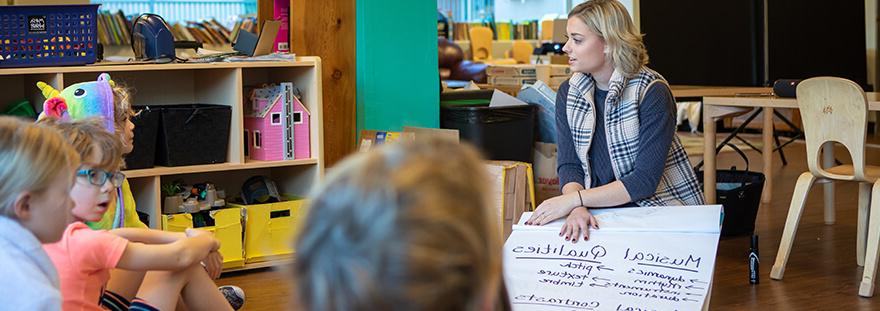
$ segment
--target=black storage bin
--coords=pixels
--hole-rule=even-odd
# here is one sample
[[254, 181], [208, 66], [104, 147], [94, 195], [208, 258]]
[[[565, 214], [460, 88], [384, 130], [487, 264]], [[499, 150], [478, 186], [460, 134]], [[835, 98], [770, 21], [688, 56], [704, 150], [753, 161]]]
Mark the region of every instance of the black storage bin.
[[473, 144], [482, 150], [487, 158], [493, 160], [511, 160], [532, 163], [535, 138], [535, 129], [536, 107], [532, 105], [494, 107], [490, 107], [486, 104], [471, 104], [457, 105], [446, 102], [441, 107], [440, 128], [455, 129], [459, 130], [460, 138]]
[[132, 108], [138, 113], [130, 119], [135, 126], [134, 131], [133, 151], [125, 156], [126, 169], [134, 169], [153, 168], [155, 161], [157, 136], [159, 127], [160, 114], [161, 110], [145, 106], [136, 106]]
[[160, 106], [161, 114], [156, 153], [156, 164], [166, 166], [176, 166], [221, 163], [226, 162], [227, 157], [231, 115], [231, 107], [220, 105], [198, 104], [187, 104], [185, 105], [172, 105]]
[[[765, 180], [763, 173], [748, 171], [749, 164], [746, 155], [734, 145], [729, 145], [745, 159], [746, 170], [738, 170], [734, 167], [728, 170], [716, 170], [716, 203], [723, 205], [723, 222], [720, 236], [735, 236], [750, 235], [754, 232], [756, 216], [761, 203], [761, 197]], [[702, 189], [704, 182], [703, 171], [695, 171]]]

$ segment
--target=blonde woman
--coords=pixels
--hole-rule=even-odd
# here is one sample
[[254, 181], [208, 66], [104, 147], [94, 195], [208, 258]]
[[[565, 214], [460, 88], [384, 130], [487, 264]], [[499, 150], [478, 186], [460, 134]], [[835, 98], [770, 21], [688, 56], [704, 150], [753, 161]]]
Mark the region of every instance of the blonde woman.
[[660, 74], [646, 67], [648, 56], [641, 38], [624, 6], [616, 0], [591, 0], [578, 5], [569, 13], [566, 31], [568, 39], [563, 49], [568, 55], [573, 76], [561, 86], [557, 94], [556, 111], [558, 130], [558, 172], [563, 194], [543, 202], [527, 222], [536, 225], [542, 225], [560, 218], [567, 217], [559, 235], [575, 243], [581, 236], [588, 240], [590, 227], [598, 229], [599, 225], [588, 209], [621, 206], [658, 206], [703, 204], [703, 196], [684, 149], [675, 134], [675, 114], [674, 101], [668, 85]]
[[0, 195], [0, 273], [9, 289], [9, 295], [5, 295], [0, 310], [61, 310], [61, 298], [58, 274], [50, 259], [41, 247], [41, 243], [55, 243], [61, 238], [67, 223], [73, 203], [69, 192], [74, 182], [74, 177], [79, 160], [78, 154], [56, 131], [11, 117], [0, 116]]
[[392, 144], [345, 160], [334, 168], [312, 202], [307, 219], [296, 245], [298, 257], [294, 264], [298, 310], [325, 311], [346, 310], [492, 310], [496, 304], [501, 280], [500, 229], [488, 207], [488, 182], [484, 167], [473, 148], [443, 141]]

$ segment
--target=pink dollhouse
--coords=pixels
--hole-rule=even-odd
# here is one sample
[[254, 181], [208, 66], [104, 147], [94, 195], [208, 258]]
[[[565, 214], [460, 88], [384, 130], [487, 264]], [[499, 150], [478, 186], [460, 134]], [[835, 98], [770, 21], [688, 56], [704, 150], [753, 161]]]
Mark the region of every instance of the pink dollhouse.
[[310, 158], [309, 112], [299, 99], [294, 96], [292, 83], [281, 83], [281, 85], [272, 85], [252, 90], [250, 97], [250, 106], [246, 108], [246, 114], [244, 119], [245, 139], [247, 154], [252, 160], [272, 161]]
[[292, 118], [294, 125], [294, 149], [295, 159], [305, 159], [310, 158], [310, 113], [297, 96], [291, 96], [293, 99], [293, 114]]

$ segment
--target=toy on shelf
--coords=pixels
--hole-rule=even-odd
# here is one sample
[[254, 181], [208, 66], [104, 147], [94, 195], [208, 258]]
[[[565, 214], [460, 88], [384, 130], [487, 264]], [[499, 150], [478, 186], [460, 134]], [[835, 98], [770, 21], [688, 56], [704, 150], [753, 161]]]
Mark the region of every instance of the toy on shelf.
[[296, 95], [292, 83], [286, 82], [279, 85], [269, 85], [252, 90], [249, 97], [250, 105], [246, 106], [246, 114], [244, 120], [246, 153], [252, 160], [272, 161], [310, 158], [309, 112]]
[[163, 214], [192, 213], [196, 213], [213, 209], [225, 207], [226, 203], [224, 190], [217, 190], [213, 184], [209, 183], [201, 183], [190, 186], [184, 185], [179, 181], [176, 181], [162, 186], [162, 191], [165, 198], [163, 209]]

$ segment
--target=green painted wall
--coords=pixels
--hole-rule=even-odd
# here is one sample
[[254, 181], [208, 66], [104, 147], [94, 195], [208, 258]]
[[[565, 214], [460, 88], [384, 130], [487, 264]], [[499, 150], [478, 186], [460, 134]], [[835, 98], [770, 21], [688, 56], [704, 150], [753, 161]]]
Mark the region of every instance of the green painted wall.
[[436, 31], [437, 8], [436, 1], [416, 0], [360, 0], [356, 2], [357, 9], [356, 46], [357, 134], [363, 129], [386, 130], [398, 131], [404, 126], [439, 127], [439, 80]]

